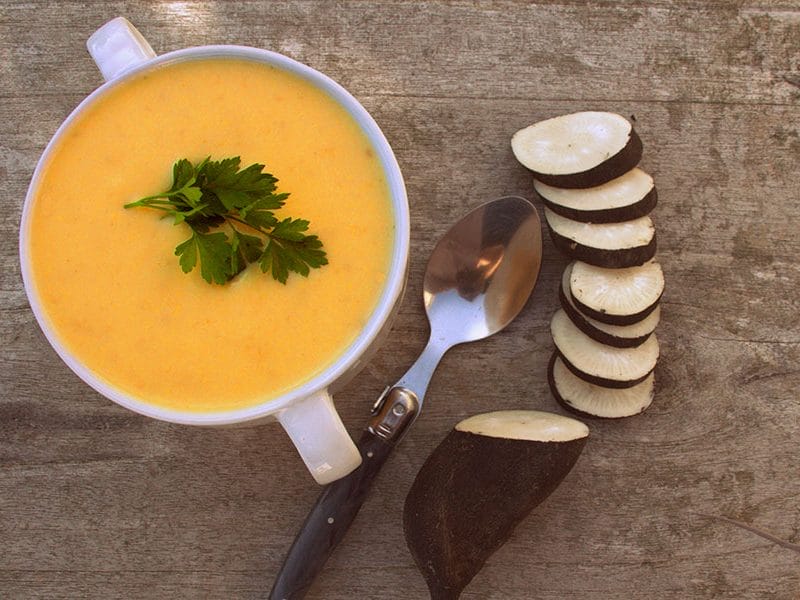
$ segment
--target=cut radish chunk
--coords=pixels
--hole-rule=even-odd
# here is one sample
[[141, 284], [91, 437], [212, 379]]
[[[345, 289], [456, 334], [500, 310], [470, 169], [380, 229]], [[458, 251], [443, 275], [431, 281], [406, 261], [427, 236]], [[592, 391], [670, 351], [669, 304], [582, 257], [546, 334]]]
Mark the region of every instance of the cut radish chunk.
[[584, 223], [566, 218], [545, 207], [544, 211], [554, 245], [566, 255], [593, 265], [611, 268], [629, 267], [641, 265], [654, 257], [656, 250], [656, 241], [655, 228], [649, 216], [621, 223], [599, 224]]
[[616, 269], [604, 268], [577, 261], [573, 265], [570, 280], [570, 292], [572, 301], [582, 313], [599, 321], [614, 325], [630, 325], [641, 321], [656, 309], [664, 289], [664, 276], [660, 265], [653, 260], [640, 266]]
[[566, 366], [558, 354], [554, 352], [548, 367], [548, 382], [552, 393], [556, 400], [568, 410], [586, 416], [606, 418], [622, 418], [638, 414], [645, 410], [652, 402], [654, 394], [654, 373], [649, 374], [640, 384], [624, 389], [613, 389], [592, 384], [574, 375]]
[[403, 510], [403, 528], [410, 553], [429, 586], [431, 600], [456, 600], [492, 554], [510, 538], [515, 528], [530, 512], [553, 492], [575, 464], [589, 436], [587, 426], [569, 417], [535, 411], [499, 411], [469, 418], [455, 426], [423, 464], [408, 493]]
[[637, 167], [620, 176], [600, 186], [582, 189], [569, 189], [554, 187], [539, 181], [534, 181], [534, 189], [542, 199], [545, 206], [554, 212], [567, 218], [586, 223], [614, 223], [636, 219], [648, 215], [657, 205], [657, 194], [652, 177]]
[[570, 292], [570, 278], [574, 262], [566, 267], [562, 276], [562, 284], [559, 290], [559, 299], [562, 307], [574, 324], [584, 333], [590, 337], [604, 344], [619, 347], [635, 347], [644, 343], [657, 326], [660, 319], [660, 306], [656, 306], [655, 310], [640, 321], [631, 325], [612, 325], [598, 321], [581, 313], [573, 303]]
[[588, 111], [569, 114], [545, 120], [518, 131], [513, 135], [511, 144], [514, 155], [523, 165], [533, 172], [536, 179], [549, 185], [565, 188], [586, 188], [598, 186], [622, 175], [637, 165], [642, 155], [642, 143], [632, 126], [624, 117], [613, 113]]
[[656, 336], [652, 334], [643, 344], [634, 348], [617, 348], [605, 345], [591, 338], [578, 329], [563, 310], [557, 310], [551, 321], [551, 334], [559, 354], [567, 367], [578, 377], [593, 384], [611, 388], [624, 388], [631, 387], [643, 381], [654, 368], [659, 354], [659, 348]]

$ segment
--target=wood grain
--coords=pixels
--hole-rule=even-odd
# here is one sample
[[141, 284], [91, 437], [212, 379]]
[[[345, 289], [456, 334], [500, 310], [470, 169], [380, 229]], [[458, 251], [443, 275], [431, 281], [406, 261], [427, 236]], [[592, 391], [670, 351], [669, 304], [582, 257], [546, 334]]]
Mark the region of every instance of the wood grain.
[[[427, 334], [420, 289], [424, 262], [437, 238], [460, 214], [481, 201], [510, 193], [532, 197], [531, 179], [510, 155], [509, 136], [528, 123], [567, 111], [596, 108], [633, 116], [646, 148], [642, 166], [656, 178], [660, 201], [654, 214], [666, 278], [656, 403], [643, 415], [620, 422], [590, 422], [591, 438], [582, 458], [560, 488], [527, 519], [466, 590], [464, 599], [800, 598], [800, 555], [723, 522], [702, 518], [700, 512], [735, 518], [800, 543], [798, 440], [800, 436], [800, 265], [798, 170], [800, 166], [800, 6], [797, 1], [621, 2], [223, 2], [3, 2], [0, 11], [0, 331], [0, 598], [264, 598], [280, 561], [318, 491], [278, 426], [205, 431], [155, 422], [124, 411], [85, 387], [52, 352], [28, 308], [19, 273], [17, 239], [21, 205], [36, 160], [60, 122], [101, 80], [82, 45], [93, 29], [120, 13], [132, 19], [159, 52], [206, 43], [239, 43], [278, 50], [327, 73], [350, 89], [373, 114], [393, 145], [406, 179], [412, 210], [412, 259], [407, 296], [387, 345], [336, 401], [350, 432], [358, 432], [374, 397], [415, 359]], [[561, 411], [546, 389], [545, 369], [552, 347], [548, 330], [561, 270], [566, 263], [546, 238], [540, 282], [526, 311], [506, 331], [484, 342], [453, 349], [434, 378], [423, 416], [389, 462], [357, 521], [308, 597], [325, 600], [426, 598], [425, 585], [404, 545], [400, 517], [403, 501], [418, 468], [454, 423], [466, 416], [493, 409], [526, 407]]]

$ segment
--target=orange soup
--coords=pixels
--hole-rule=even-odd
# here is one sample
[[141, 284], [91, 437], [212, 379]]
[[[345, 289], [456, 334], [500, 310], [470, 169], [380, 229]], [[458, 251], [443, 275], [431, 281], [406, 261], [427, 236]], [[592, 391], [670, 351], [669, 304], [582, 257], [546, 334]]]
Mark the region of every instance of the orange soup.
[[[357, 123], [335, 100], [297, 75], [261, 63], [239, 59], [211, 58], [163, 65], [115, 86], [87, 108], [69, 125], [48, 157], [33, 194], [28, 234], [32, 281], [46, 319], [66, 349], [107, 384], [142, 401], [165, 408], [193, 412], [228, 411], [261, 403], [301, 384], [323, 371], [353, 342], [370, 317], [387, 282], [394, 233], [389, 189], [379, 160]], [[123, 209], [123, 204], [170, 188], [172, 162], [185, 157], [196, 163], [209, 155], [214, 159], [241, 155], [242, 167], [258, 162], [279, 179], [278, 191], [292, 194], [275, 216], [309, 219], [310, 231], [322, 240], [330, 264], [311, 271], [308, 279], [292, 273], [284, 286], [252, 265], [225, 286], [206, 284], [197, 269], [184, 275], [173, 251], [191, 232], [185, 224], [175, 226], [151, 208]]]

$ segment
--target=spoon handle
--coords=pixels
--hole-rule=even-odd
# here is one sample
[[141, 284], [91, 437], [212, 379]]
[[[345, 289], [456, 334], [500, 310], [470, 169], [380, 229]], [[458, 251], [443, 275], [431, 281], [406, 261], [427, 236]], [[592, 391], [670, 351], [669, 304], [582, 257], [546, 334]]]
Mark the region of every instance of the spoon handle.
[[394, 447], [419, 410], [419, 403], [413, 391], [402, 387], [393, 387], [375, 407], [373, 418], [357, 444], [363, 463], [350, 474], [324, 487], [314, 506], [311, 510], [287, 555], [269, 596], [270, 600], [299, 600], [303, 598], [327, 560], [346, 533], [365, 500], [375, 478]]

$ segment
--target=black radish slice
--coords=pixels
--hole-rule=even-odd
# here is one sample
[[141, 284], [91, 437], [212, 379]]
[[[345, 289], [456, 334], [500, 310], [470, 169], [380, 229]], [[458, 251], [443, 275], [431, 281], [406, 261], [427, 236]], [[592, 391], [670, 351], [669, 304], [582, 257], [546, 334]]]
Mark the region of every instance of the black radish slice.
[[558, 352], [567, 367], [579, 378], [594, 384], [612, 388], [624, 388], [631, 387], [645, 380], [655, 367], [659, 353], [659, 348], [656, 335], [652, 334], [644, 343], [634, 348], [619, 348], [606, 345], [591, 338], [578, 329], [561, 308], [553, 316], [551, 322], [551, 334]]
[[553, 243], [559, 250], [570, 257], [593, 265], [610, 268], [621, 268], [641, 265], [654, 257], [656, 250], [656, 239], [655, 228], [651, 219], [647, 216], [626, 222], [601, 224], [585, 223], [566, 218], [545, 207], [544, 211]]
[[499, 411], [471, 417], [457, 424], [424, 463], [411, 488], [405, 502], [403, 520], [406, 541], [413, 557], [427, 583], [433, 600], [455, 600], [478, 572], [492, 553], [505, 543], [518, 523], [535, 507], [551, 494], [576, 463], [589, 434], [587, 426], [573, 418], [537, 411]]
[[586, 111], [568, 114], [541, 121], [518, 131], [513, 135], [511, 143], [513, 152], [518, 161], [533, 172], [535, 178], [548, 185], [565, 188], [586, 188], [598, 186], [622, 175], [637, 165], [642, 156], [642, 143], [629, 121], [615, 113]]
[[619, 389], [602, 387], [585, 381], [574, 375], [566, 366], [558, 354], [554, 352], [548, 366], [548, 382], [554, 398], [565, 408], [582, 416], [616, 419], [632, 416], [643, 412], [652, 402], [654, 394], [654, 374], [652, 373], [642, 382], [629, 388]]
[[575, 325], [584, 333], [590, 337], [604, 344], [619, 347], [635, 347], [644, 343], [659, 323], [661, 310], [659, 305], [641, 321], [628, 325], [612, 325], [604, 323], [581, 313], [572, 301], [569, 286], [570, 278], [574, 262], [565, 267], [562, 277], [562, 284], [559, 289], [559, 298], [561, 306]]
[[620, 176], [599, 186], [582, 189], [573, 189], [553, 187], [540, 181], [534, 181], [534, 188], [546, 207], [556, 213], [573, 220], [590, 223], [613, 223], [632, 220], [648, 215], [657, 205], [657, 193], [652, 177], [639, 168], [635, 168]]
[[664, 276], [659, 262], [651, 261], [639, 266], [615, 269], [599, 267], [580, 261], [575, 261], [570, 278], [570, 294], [575, 306], [584, 314], [602, 322], [614, 325], [630, 325], [641, 321], [654, 311], [659, 302], [664, 289]]

